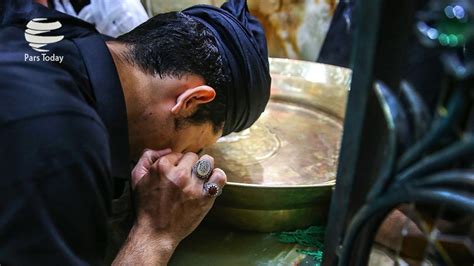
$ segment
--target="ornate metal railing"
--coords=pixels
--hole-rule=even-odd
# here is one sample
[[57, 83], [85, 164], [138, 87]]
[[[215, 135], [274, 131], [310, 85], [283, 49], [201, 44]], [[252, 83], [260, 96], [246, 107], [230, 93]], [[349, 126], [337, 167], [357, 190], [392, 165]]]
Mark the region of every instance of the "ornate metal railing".
[[[376, 232], [389, 213], [404, 203], [404, 214], [420, 228], [425, 244], [420, 247], [420, 256], [445, 265], [473, 265], [473, 257], [472, 234], [474, 211], [474, 2], [470, 0], [449, 1], [445, 0], [431, 1], [425, 6], [414, 0], [385, 1], [361, 0], [356, 5], [357, 23], [353, 46], [353, 77], [347, 108], [336, 185], [332, 199], [325, 244], [324, 265], [366, 265]], [[431, 49], [440, 59], [444, 71], [442, 75], [431, 77], [440, 85], [438, 89], [421, 89], [406, 82], [404, 70], [413, 41], [412, 36], [427, 49]], [[461, 223], [469, 226], [453, 234], [448, 230], [441, 229], [439, 221], [454, 226]], [[467, 255], [453, 257], [453, 251], [447, 248], [447, 243], [455, 246], [455, 253], [466, 250]], [[436, 104], [427, 104], [426, 99], [436, 95]], [[395, 254], [400, 255], [400, 250], [395, 250]], [[421, 68], [431, 65], [417, 65]]]

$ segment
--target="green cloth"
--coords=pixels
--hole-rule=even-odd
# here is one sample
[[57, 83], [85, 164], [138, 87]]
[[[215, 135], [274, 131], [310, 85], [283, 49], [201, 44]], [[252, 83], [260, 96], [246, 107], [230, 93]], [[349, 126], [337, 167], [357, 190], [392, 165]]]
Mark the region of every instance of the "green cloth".
[[303, 249], [297, 250], [302, 254], [310, 256], [316, 261], [317, 266], [321, 265], [323, 256], [324, 240], [326, 227], [322, 226], [311, 226], [305, 229], [299, 229], [295, 231], [274, 233], [280, 242], [287, 243], [295, 243], [306, 247], [310, 247], [310, 250]]

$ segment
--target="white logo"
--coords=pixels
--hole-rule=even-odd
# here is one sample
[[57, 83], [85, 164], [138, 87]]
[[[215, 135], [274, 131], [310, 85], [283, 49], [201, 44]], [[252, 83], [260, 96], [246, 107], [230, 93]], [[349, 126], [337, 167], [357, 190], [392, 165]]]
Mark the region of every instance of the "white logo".
[[41, 34], [49, 32], [53, 30], [56, 30], [62, 27], [62, 25], [59, 21], [49, 22], [44, 22], [48, 19], [44, 18], [37, 18], [30, 20], [26, 26], [27, 28], [25, 31], [25, 39], [33, 49], [39, 52], [48, 52], [48, 49], [39, 49], [49, 44], [55, 43], [61, 41], [64, 37], [64, 35], [56, 36], [42, 36]]

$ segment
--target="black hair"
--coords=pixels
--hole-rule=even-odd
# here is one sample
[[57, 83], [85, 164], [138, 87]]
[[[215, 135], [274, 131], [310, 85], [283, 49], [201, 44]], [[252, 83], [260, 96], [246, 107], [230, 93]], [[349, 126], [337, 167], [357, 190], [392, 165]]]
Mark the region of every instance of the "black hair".
[[[170, 12], [155, 16], [131, 31], [119, 37], [116, 41], [127, 44], [128, 50], [124, 56], [126, 60], [142, 69], [146, 73], [162, 77], [166, 76], [180, 78], [184, 75], [189, 74], [199, 75], [205, 80], [206, 84], [214, 88], [216, 92], [216, 98], [210, 103], [202, 104], [194, 114], [183, 121], [197, 124], [201, 124], [208, 121], [212, 123], [215, 133], [221, 129], [225, 120], [226, 110], [226, 85], [230, 79], [230, 75], [226, 73], [223, 61], [211, 32], [202, 23], [191, 17], [180, 12]], [[176, 120], [176, 127], [181, 127], [183, 120]]]

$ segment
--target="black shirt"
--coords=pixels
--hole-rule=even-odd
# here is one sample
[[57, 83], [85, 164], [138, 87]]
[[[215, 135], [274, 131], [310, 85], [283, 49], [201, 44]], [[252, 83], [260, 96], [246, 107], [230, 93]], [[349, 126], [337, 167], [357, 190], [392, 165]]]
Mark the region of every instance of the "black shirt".
[[[102, 264], [107, 241], [107, 218], [110, 212], [113, 182], [113, 177], [126, 179], [130, 176], [126, 112], [123, 94], [114, 63], [103, 39], [90, 24], [36, 4], [23, 16], [15, 18], [6, 25], [0, 27], [0, 265], [65, 265]], [[47, 18], [46, 22], [60, 21], [62, 27], [40, 35], [59, 36], [64, 34], [64, 39], [44, 46], [49, 52], [36, 52], [25, 39], [26, 24], [33, 18]], [[59, 62], [59, 55], [64, 58]]]

